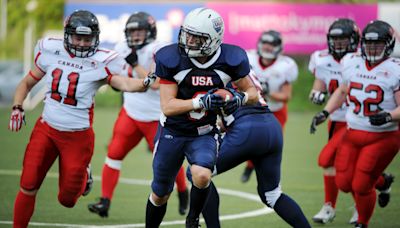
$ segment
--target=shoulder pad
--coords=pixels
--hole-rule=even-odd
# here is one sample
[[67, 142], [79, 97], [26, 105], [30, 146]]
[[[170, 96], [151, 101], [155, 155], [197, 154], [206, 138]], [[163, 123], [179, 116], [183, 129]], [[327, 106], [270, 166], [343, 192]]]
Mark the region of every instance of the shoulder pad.
[[44, 52], [50, 52], [53, 50], [58, 50], [61, 48], [63, 48], [64, 43], [63, 39], [58, 38], [46, 37], [44, 38], [39, 40], [37, 46], [39, 51]]
[[243, 49], [238, 46], [226, 44], [221, 44], [221, 54], [225, 60], [227, 64], [231, 66], [235, 66], [239, 65], [248, 58], [246, 53]]
[[98, 62], [101, 62], [106, 64], [117, 57], [118, 56], [118, 52], [111, 50], [103, 48], [99, 48], [93, 56], [89, 57], [89, 58], [94, 60]]
[[162, 48], [157, 51], [155, 56], [156, 62], [156, 63], [160, 63], [166, 67], [169, 68], [174, 68], [178, 66], [182, 57], [180, 51], [179, 53], [179, 48], [177, 44], [172, 44]]

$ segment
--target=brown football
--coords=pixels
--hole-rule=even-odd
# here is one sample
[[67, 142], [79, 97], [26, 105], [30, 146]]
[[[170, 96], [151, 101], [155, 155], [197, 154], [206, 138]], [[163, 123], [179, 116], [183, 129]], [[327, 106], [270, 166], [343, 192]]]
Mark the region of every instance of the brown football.
[[214, 94], [220, 95], [224, 100], [225, 101], [227, 101], [233, 98], [233, 94], [229, 91], [225, 89], [219, 89], [215, 91]]

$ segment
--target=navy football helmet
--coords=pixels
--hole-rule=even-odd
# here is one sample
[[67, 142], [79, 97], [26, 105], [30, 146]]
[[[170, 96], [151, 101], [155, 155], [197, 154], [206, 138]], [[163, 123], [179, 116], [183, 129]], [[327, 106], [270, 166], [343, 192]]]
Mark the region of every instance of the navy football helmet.
[[335, 20], [329, 28], [327, 36], [328, 45], [329, 53], [337, 59], [341, 59], [345, 55], [350, 52], [356, 52], [357, 50], [360, 38], [359, 29], [353, 20], [345, 18], [342, 18]]
[[[150, 15], [148, 13], [142, 12], [135, 12], [129, 17], [125, 27], [125, 35], [128, 46], [137, 50], [148, 44], [152, 42], [156, 39], [157, 32], [155, 19]], [[145, 39], [142, 41], [135, 40], [131, 37], [130, 33], [132, 30], [136, 30], [137, 29], [144, 29], [146, 32]]]
[[[93, 56], [97, 50], [99, 43], [99, 36], [100, 32], [98, 20], [94, 14], [88, 11], [84, 10], [78, 10], [73, 12], [70, 16], [66, 18], [64, 25], [64, 45], [67, 50], [73, 55], [77, 57], [83, 58]], [[92, 37], [92, 41], [90, 46], [86, 46], [74, 45], [72, 41], [72, 35], [81, 35], [88, 36]]]
[[[369, 23], [364, 29], [362, 33], [361, 44], [362, 55], [364, 59], [365, 59], [370, 63], [375, 63], [380, 61], [390, 56], [393, 51], [395, 44], [395, 40], [394, 31], [392, 27], [387, 23], [383, 21], [378, 20], [374, 20]], [[381, 45], [383, 47], [378, 47]]]
[[[274, 30], [270, 30], [262, 33], [258, 41], [257, 51], [258, 55], [262, 57], [262, 58], [271, 59], [276, 59], [283, 49], [282, 44], [282, 38], [280, 33]], [[269, 51], [267, 51], [263, 50], [263, 44], [269, 44], [273, 46], [273, 50]]]

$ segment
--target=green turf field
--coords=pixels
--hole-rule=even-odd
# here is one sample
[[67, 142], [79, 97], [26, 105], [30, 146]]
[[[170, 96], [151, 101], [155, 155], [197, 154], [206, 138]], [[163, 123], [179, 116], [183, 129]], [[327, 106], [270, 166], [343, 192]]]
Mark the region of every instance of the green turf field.
[[[132, 224], [123, 227], [142, 227], [145, 219], [145, 207], [150, 188], [145, 182], [136, 182], [132, 180], [151, 180], [152, 176], [151, 165], [151, 154], [147, 151], [147, 147], [142, 143], [139, 147], [132, 151], [124, 161], [121, 177], [126, 178], [116, 189], [109, 218], [103, 219], [87, 211], [87, 204], [95, 201], [96, 197], [100, 196], [101, 182], [96, 181], [93, 191], [86, 197], [82, 197], [73, 209], [65, 209], [57, 202], [57, 162], [52, 168], [40, 190], [37, 198], [35, 212], [31, 220], [37, 225], [31, 227], [82, 227], [76, 225], [105, 225]], [[309, 219], [320, 209], [323, 199], [322, 171], [317, 166], [317, 156], [327, 137], [325, 125], [318, 129], [317, 135], [308, 134], [309, 123], [313, 113], [290, 113], [285, 134], [284, 158], [282, 165], [282, 190], [294, 198], [301, 206], [304, 212]], [[0, 227], [12, 227], [6, 223], [12, 220], [12, 215], [14, 199], [19, 187], [19, 172], [21, 167], [24, 150], [34, 123], [40, 114], [41, 107], [33, 111], [27, 113], [27, 126], [18, 133], [12, 133], [7, 130], [9, 110], [0, 109]], [[112, 133], [112, 127], [118, 111], [114, 108], [95, 108], [95, 117], [96, 146], [92, 164], [94, 175], [100, 176], [106, 150], [106, 146]], [[397, 156], [387, 170], [398, 177], [392, 186], [392, 198], [390, 204], [384, 209], [377, 207], [369, 227], [400, 227], [399, 213], [400, 209], [400, 160]], [[263, 208], [263, 204], [250, 199], [231, 195], [221, 194], [221, 215], [242, 215], [247, 212], [256, 211]], [[218, 187], [253, 194], [249, 198], [253, 197], [256, 193], [256, 183], [253, 175], [249, 183], [242, 184], [239, 180], [244, 165], [213, 179]], [[276, 214], [272, 213], [252, 217], [227, 220], [222, 221], [222, 227], [288, 227]], [[326, 227], [351, 227], [347, 223], [352, 214], [351, 208], [353, 204], [349, 196], [341, 192], [337, 205], [337, 213], [334, 222], [326, 225]], [[184, 217], [178, 214], [176, 193], [174, 192], [168, 204], [168, 211], [164, 221], [183, 221]], [[182, 225], [172, 225], [168, 227], [182, 227]], [[322, 225], [312, 224], [317, 227]]]

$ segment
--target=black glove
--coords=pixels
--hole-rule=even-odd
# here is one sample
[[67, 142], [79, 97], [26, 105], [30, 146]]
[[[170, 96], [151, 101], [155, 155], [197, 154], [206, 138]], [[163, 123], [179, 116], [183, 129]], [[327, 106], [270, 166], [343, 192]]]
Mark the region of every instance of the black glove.
[[201, 108], [203, 108], [206, 110], [216, 110], [223, 107], [225, 103], [223, 99], [220, 95], [215, 94], [213, 93], [217, 90], [216, 88], [208, 91], [204, 96], [200, 97], [199, 101]]
[[266, 82], [260, 82], [260, 83], [262, 90], [262, 95], [269, 95], [269, 86], [268, 82], [264, 81]]
[[126, 57], [125, 58], [126, 62], [130, 65], [132, 66], [132, 68], [136, 67], [138, 64], [138, 57], [135, 49], [132, 49], [132, 52]]
[[372, 124], [370, 125], [379, 126], [388, 123], [392, 121], [392, 117], [390, 113], [386, 112], [382, 111], [384, 112], [382, 112], [369, 116], [369, 122]]
[[229, 100], [225, 105], [223, 109], [224, 109], [224, 113], [227, 115], [229, 115], [236, 111], [239, 107], [243, 106], [247, 102], [247, 98], [245, 93], [236, 91], [236, 90], [231, 88], [227, 88], [233, 95], [233, 99]]
[[310, 133], [313, 134], [314, 134], [316, 130], [316, 126], [322, 123], [328, 118], [329, 114], [326, 110], [322, 110], [322, 111], [318, 113], [313, 117], [312, 122], [310, 128]]

